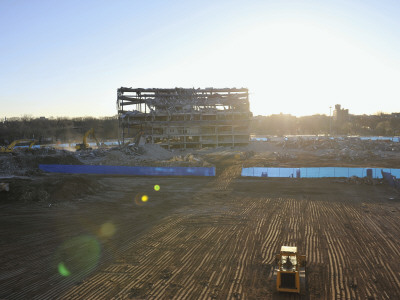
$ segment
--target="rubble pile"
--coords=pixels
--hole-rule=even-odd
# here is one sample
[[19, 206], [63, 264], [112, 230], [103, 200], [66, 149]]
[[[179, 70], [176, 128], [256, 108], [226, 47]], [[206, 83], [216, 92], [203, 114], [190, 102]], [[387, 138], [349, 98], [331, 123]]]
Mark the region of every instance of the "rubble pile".
[[312, 140], [308, 139], [297, 138], [299, 139], [287, 140], [280, 142], [275, 142], [276, 145], [284, 149], [300, 149], [308, 151], [319, 150], [336, 149], [334, 150], [350, 149], [356, 151], [364, 151], [368, 150], [373, 151], [400, 151], [400, 143], [396, 143], [389, 141], [381, 141], [363, 140], [355, 138], [331, 139], [327, 138], [315, 139]]
[[7, 193], [2, 193], [1, 200], [8, 201], [16, 201], [28, 203], [33, 202], [40, 203], [48, 207], [64, 201], [79, 201], [82, 196], [89, 194], [93, 194], [99, 191], [106, 189], [106, 187], [95, 178], [93, 177], [77, 174], [72, 174], [65, 175], [59, 174], [56, 176], [51, 176], [50, 180], [48, 176], [41, 176], [35, 177], [35, 180], [25, 177], [20, 177], [8, 178], [9, 190]]
[[354, 161], [363, 161], [367, 162], [378, 158], [386, 158], [387, 154], [379, 152], [377, 153], [372, 152], [374, 151], [357, 151], [352, 149], [346, 148], [345, 148], [341, 150], [334, 150], [330, 149], [320, 154], [319, 157], [324, 159], [328, 159], [340, 161], [345, 161], [349, 162]]
[[352, 176], [346, 179], [347, 184], [348, 183], [360, 185], [360, 184], [369, 185], [373, 185], [382, 184], [382, 180], [380, 179], [374, 179], [366, 177], [361, 178], [356, 176]]
[[161, 146], [154, 144], [146, 144], [144, 145], [139, 147], [139, 150], [144, 152], [141, 156], [142, 159], [147, 160], [166, 160], [171, 159], [174, 155], [174, 153], [161, 147]]
[[38, 168], [39, 164], [83, 164], [80, 160], [76, 158], [73, 152], [62, 150], [56, 150], [36, 149], [33, 151], [15, 151], [14, 153], [0, 154], [0, 176], [30, 176], [42, 173]]
[[285, 162], [292, 161], [297, 159], [297, 156], [295, 154], [291, 154], [286, 152], [273, 152], [274, 156], [275, 156], [275, 160], [279, 162]]
[[99, 149], [91, 151], [75, 152], [76, 157], [84, 164], [99, 165], [109, 165], [132, 166], [188, 166], [186, 167], [195, 166], [210, 166], [207, 162], [199, 156], [191, 153], [179, 152], [184, 154], [176, 154], [176, 151], [169, 151], [155, 144], [146, 144], [142, 146], [136, 147], [113, 148], [108, 150]]
[[[396, 155], [400, 152], [400, 143], [396, 143], [389, 141], [382, 141], [362, 140], [358, 138], [351, 138], [335, 139], [323, 138], [314, 140], [298, 138], [299, 139], [291, 139], [273, 143], [282, 150], [277, 153], [281, 153], [277, 158], [279, 160], [283, 150], [285, 153], [289, 151], [299, 151], [308, 152], [320, 158], [346, 162], [358, 161], [365, 162], [373, 161], [379, 159], [383, 159], [392, 157]], [[285, 154], [282, 161], [284, 161], [286, 154]]]
[[223, 147], [196, 149], [179, 149], [167, 150], [156, 144], [146, 144], [138, 146], [131, 146], [75, 151], [69, 151], [49, 148], [31, 149], [19, 149], [11, 153], [1, 153], [0, 158], [0, 176], [28, 176], [42, 174], [38, 167], [39, 164], [100, 165], [123, 166], [159, 166], [206, 167], [230, 164], [240, 164], [244, 167], [305, 167], [309, 166], [324, 167], [334, 166], [345, 167], [361, 166], [387, 168], [400, 168], [398, 157], [400, 150], [400, 143], [388, 141], [375, 141], [352, 138], [340, 139], [332, 139], [326, 137], [318, 139], [292, 138], [281, 141], [271, 140], [267, 142], [250, 142], [247, 146], [235, 147]]
[[209, 163], [202, 158], [197, 155], [194, 155], [190, 153], [189, 154], [183, 155], [178, 155], [173, 157], [167, 161], [162, 162], [167, 165], [182, 166], [190, 166], [203, 167], [207, 167], [211, 166]]

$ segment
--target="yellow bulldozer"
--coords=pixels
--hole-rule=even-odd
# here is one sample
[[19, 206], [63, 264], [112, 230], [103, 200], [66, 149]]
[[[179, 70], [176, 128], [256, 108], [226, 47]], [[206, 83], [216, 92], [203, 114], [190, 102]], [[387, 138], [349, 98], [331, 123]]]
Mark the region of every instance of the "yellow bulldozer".
[[31, 139], [20, 139], [22, 140], [17, 140], [13, 141], [10, 145], [6, 146], [1, 146], [0, 149], [0, 153], [10, 153], [14, 152], [14, 148], [19, 144], [28, 144], [29, 142], [29, 149], [32, 149], [33, 145], [38, 141]]
[[305, 281], [305, 271], [306, 259], [305, 255], [299, 255], [297, 252], [297, 247], [289, 246], [282, 246], [279, 254], [277, 254], [275, 259], [277, 264], [275, 269], [276, 273], [276, 287], [279, 292], [285, 292], [300, 293], [301, 287], [301, 281]]
[[97, 139], [95, 135], [94, 129], [92, 128], [91, 128], [84, 134], [83, 138], [83, 142], [75, 145], [75, 149], [78, 151], [83, 150], [89, 150], [91, 149], [90, 146], [87, 141], [88, 137], [90, 136], [94, 139], [96, 143], [98, 148], [102, 147], [101, 146]]

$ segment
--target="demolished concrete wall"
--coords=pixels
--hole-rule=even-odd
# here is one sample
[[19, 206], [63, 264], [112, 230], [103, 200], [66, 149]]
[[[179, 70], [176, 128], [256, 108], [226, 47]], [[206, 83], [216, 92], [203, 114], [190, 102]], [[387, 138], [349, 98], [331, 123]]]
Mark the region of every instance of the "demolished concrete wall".
[[248, 88], [231, 88], [217, 89], [213, 88], [199, 89], [185, 89], [181, 88], [169, 89], [149, 89], [120, 87], [117, 91], [117, 101], [119, 125], [119, 139], [124, 143], [134, 140], [141, 131], [147, 143], [158, 144], [166, 149], [179, 148], [193, 148], [247, 145], [249, 141], [249, 125], [252, 115], [249, 106]]

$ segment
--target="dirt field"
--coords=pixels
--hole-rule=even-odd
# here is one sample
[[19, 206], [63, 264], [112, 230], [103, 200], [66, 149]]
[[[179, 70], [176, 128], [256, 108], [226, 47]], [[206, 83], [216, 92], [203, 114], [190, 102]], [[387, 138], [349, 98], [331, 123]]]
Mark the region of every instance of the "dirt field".
[[[368, 185], [351, 184], [338, 179], [259, 179], [237, 178], [238, 166], [232, 166], [219, 173], [217, 178], [155, 178], [52, 175], [10, 179], [11, 197], [1, 193], [0, 226], [0, 299], [275, 299], [400, 299], [400, 198], [398, 193], [384, 184]], [[275, 290], [272, 265], [281, 245], [296, 245], [301, 253], [307, 255], [306, 288], [300, 295], [277, 294]], [[146, 202], [141, 201], [143, 194], [149, 195]], [[159, 192], [152, 189], [157, 183], [160, 187]]]

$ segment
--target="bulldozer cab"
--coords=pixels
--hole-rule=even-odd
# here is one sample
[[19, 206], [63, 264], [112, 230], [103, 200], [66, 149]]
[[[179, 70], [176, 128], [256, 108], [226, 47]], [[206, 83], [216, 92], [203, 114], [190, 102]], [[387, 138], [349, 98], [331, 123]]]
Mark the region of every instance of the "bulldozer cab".
[[305, 262], [305, 255], [298, 255], [297, 251], [297, 247], [287, 246], [282, 246], [280, 253], [276, 255], [277, 268], [276, 271], [277, 280], [276, 285], [278, 291], [300, 293], [300, 280], [301, 274], [305, 277], [305, 270], [306, 269], [302, 268]]
[[287, 271], [291, 271], [295, 270], [297, 262], [296, 263], [296, 258], [295, 256], [291, 256], [287, 255], [288, 256], [282, 256], [282, 262], [281, 260], [282, 269], [283, 269]]
[[281, 269], [285, 271], [295, 271], [297, 266], [297, 247], [294, 247], [282, 246], [281, 251], [279, 264]]

